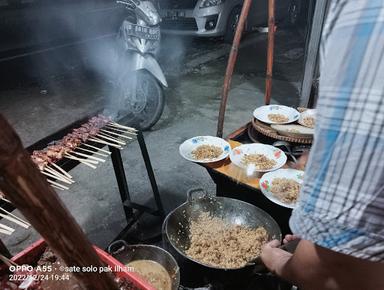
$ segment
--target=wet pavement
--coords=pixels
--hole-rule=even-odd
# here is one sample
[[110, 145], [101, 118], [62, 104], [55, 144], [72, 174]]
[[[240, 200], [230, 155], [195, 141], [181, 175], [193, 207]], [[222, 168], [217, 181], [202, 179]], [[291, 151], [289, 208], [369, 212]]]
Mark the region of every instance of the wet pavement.
[[[201, 187], [213, 194], [215, 190], [215, 185], [206, 171], [199, 166], [182, 159], [178, 153], [178, 147], [185, 139], [198, 135], [215, 135], [216, 131], [220, 94], [230, 46], [216, 39], [196, 39], [165, 37], [160, 57], [161, 64], [165, 71], [169, 86], [165, 91], [166, 105], [163, 116], [151, 131], [145, 133], [145, 138], [164, 206], [168, 211], [185, 201], [187, 189]], [[85, 116], [103, 108], [106, 99], [112, 96], [108, 90], [110, 79], [103, 73], [92, 73], [89, 68], [83, 70], [83, 64], [92, 63], [98, 55], [90, 56], [82, 51], [80, 62], [70, 54], [61, 53], [60, 62], [63, 68], [59, 70], [48, 60], [24, 60], [17, 63], [0, 64], [1, 67], [17, 67], [7, 82], [3, 80], [0, 92], [0, 112], [5, 115], [20, 135], [26, 147], [44, 137]], [[105, 247], [124, 226], [125, 221], [111, 161], [107, 160], [95, 170], [80, 165], [70, 172], [77, 182], [67, 191], [58, 191], [59, 195], [94, 244]], [[225, 130], [226, 134], [246, 123], [251, 117], [253, 109], [263, 104], [266, 49], [266, 34], [257, 34], [246, 35], [242, 43], [232, 85], [225, 122]], [[299, 90], [302, 77], [304, 46], [303, 33], [296, 30], [278, 31], [276, 38], [275, 66], [272, 97], [274, 102], [295, 106], [299, 103]], [[133, 200], [139, 203], [151, 204], [150, 186], [140, 154], [138, 145], [135, 141], [121, 151]], [[16, 253], [38, 238], [34, 230], [24, 230], [18, 227], [11, 237], [0, 237], [10, 248], [11, 252]], [[102, 60], [98, 63], [107, 66], [112, 64]], [[24, 68], [33, 72], [25, 75]]]

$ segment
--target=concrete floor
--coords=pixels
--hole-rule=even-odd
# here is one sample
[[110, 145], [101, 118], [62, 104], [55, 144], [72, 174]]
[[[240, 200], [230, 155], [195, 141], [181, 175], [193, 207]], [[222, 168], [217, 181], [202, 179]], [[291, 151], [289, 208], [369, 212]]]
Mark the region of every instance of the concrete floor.
[[[200, 40], [165, 38], [163, 42], [166, 48], [162, 51], [160, 60], [168, 79], [169, 87], [166, 91], [166, 107], [162, 118], [151, 131], [144, 134], [165, 209], [169, 211], [184, 201], [188, 188], [201, 187], [214, 194], [215, 186], [207, 172], [197, 165], [186, 161], [179, 156], [178, 147], [185, 139], [198, 135], [215, 135], [216, 130], [221, 88], [230, 46], [215, 40], [204, 39]], [[48, 72], [48, 78], [19, 78], [15, 84], [3, 84], [0, 93], [0, 112], [6, 116], [20, 135], [25, 147], [72, 122], [102, 107], [108, 94], [102, 88], [99, 78], [90, 77], [77, 68], [77, 64], [68, 56], [68, 64], [62, 72]], [[111, 162], [110, 159], [95, 170], [80, 165], [71, 172], [76, 182], [68, 191], [58, 191], [59, 195], [94, 244], [105, 247], [124, 226], [125, 221]], [[251, 34], [243, 42], [232, 84], [225, 123], [225, 133], [228, 133], [242, 125], [250, 119], [254, 108], [263, 104], [266, 34]], [[294, 106], [299, 103], [298, 92], [302, 76], [304, 41], [301, 33], [295, 30], [279, 32], [276, 37], [275, 70], [273, 86], [273, 101]], [[121, 151], [132, 196], [136, 202], [151, 203], [150, 189], [143, 162], [140, 158], [138, 144], [134, 142]], [[38, 234], [33, 230], [24, 230], [18, 227], [11, 237], [0, 237], [9, 247], [12, 252], [16, 253], [38, 238]], [[43, 72], [47, 67], [37, 66]]]

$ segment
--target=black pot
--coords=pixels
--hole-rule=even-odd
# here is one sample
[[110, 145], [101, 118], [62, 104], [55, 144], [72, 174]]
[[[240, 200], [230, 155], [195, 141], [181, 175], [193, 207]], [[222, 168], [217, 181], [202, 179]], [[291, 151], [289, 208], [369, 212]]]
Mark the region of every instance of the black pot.
[[176, 261], [172, 255], [165, 250], [159, 247], [152, 245], [139, 244], [135, 245], [128, 245], [124, 240], [119, 240], [114, 242], [108, 247], [108, 251], [112, 256], [125, 265], [133, 261], [140, 260], [151, 260], [156, 262], [163, 266], [167, 271], [172, 280], [172, 290], [178, 290], [180, 283], [180, 272], [179, 267]]

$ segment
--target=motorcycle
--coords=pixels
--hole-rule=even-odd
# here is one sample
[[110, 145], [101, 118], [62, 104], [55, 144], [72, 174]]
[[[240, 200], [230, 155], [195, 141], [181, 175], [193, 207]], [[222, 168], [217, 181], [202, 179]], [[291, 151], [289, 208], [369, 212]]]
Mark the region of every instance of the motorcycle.
[[115, 113], [115, 118], [121, 122], [141, 130], [147, 130], [157, 123], [161, 116], [164, 109], [164, 95], [163, 88], [168, 86], [166, 79], [162, 70], [156, 59], [160, 43], [160, 25], [161, 19], [157, 10], [151, 1], [130, 0], [123, 0], [116, 3], [124, 5], [128, 12], [120, 27], [117, 37], [118, 48], [117, 67], [115, 83], [115, 92], [113, 98], [115, 103], [113, 108], [118, 108]]

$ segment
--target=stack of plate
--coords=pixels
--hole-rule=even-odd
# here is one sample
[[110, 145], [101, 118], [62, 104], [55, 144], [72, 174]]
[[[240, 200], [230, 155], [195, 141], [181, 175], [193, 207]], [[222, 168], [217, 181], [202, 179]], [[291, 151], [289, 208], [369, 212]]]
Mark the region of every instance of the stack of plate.
[[[303, 118], [308, 117], [315, 118], [315, 110], [307, 110], [301, 113], [295, 109], [290, 107], [279, 105], [268, 105], [257, 108], [253, 113], [254, 118], [252, 121], [253, 129], [265, 135], [274, 139], [297, 143], [311, 144], [313, 139], [314, 129], [306, 126], [303, 122]], [[286, 117], [287, 121], [281, 122], [272, 121], [269, 117], [270, 114], [278, 114]], [[249, 135], [253, 135], [251, 131]]]

